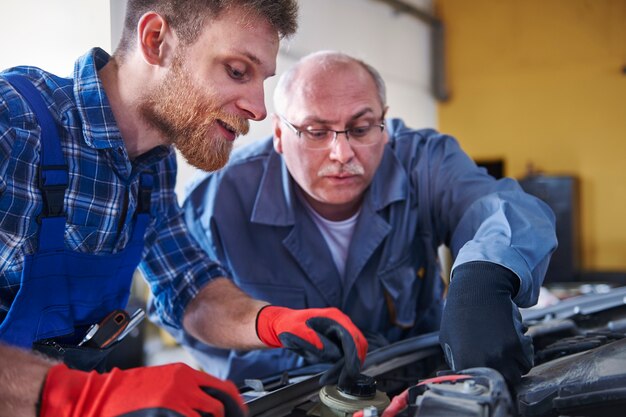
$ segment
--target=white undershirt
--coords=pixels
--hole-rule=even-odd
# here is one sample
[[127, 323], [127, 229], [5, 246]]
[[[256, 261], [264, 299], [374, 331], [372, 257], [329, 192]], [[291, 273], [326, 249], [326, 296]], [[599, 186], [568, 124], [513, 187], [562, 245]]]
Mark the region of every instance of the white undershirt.
[[311, 215], [314, 222], [317, 226], [325, 240], [331, 253], [340, 276], [344, 278], [345, 267], [349, 249], [353, 234], [360, 212], [360, 210], [348, 219], [339, 221], [332, 221], [323, 217], [314, 210], [305, 199], [301, 199]]

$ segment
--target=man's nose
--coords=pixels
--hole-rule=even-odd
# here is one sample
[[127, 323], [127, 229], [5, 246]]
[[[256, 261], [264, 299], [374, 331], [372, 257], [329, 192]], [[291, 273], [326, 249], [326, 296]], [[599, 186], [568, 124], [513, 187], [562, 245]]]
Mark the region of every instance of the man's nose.
[[239, 100], [238, 107], [245, 113], [245, 117], [252, 120], [259, 121], [265, 119], [267, 115], [267, 110], [265, 104], [264, 89], [262, 88], [256, 88], [252, 91], [251, 91]]
[[334, 160], [343, 164], [349, 162], [355, 155], [351, 145], [345, 133], [341, 132], [337, 133], [335, 138], [331, 144], [330, 152], [330, 156], [331, 160]]

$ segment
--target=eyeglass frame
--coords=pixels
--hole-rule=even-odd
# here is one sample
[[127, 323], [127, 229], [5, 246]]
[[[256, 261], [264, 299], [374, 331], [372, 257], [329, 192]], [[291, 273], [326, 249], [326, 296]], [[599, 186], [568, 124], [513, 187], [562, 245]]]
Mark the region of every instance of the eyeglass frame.
[[[317, 131], [322, 131], [333, 132], [334, 134], [332, 139], [326, 147], [314, 148], [309, 149], [319, 149], [321, 150], [328, 149], [336, 142], [338, 135], [343, 133], [346, 137], [346, 139], [351, 146], [364, 147], [376, 145], [376, 141], [369, 144], [363, 144], [356, 140], [352, 143], [350, 140], [349, 132], [357, 127], [354, 127], [343, 130], [325, 129], [311, 129]], [[281, 114], [276, 113], [281, 121], [287, 125], [298, 137], [299, 139], [302, 138], [302, 133], [310, 132], [310, 130], [303, 129], [294, 125], [290, 122]], [[381, 117], [381, 123], [369, 125], [369, 129], [377, 127], [381, 129], [381, 134], [385, 128], [384, 111]], [[307, 143], [307, 139], [305, 137], [305, 143]]]

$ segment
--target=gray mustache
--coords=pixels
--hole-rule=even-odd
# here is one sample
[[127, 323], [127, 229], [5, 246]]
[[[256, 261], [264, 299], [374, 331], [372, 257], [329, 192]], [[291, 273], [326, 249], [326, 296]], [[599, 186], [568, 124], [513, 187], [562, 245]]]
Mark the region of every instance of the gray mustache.
[[329, 165], [322, 167], [318, 173], [318, 176], [322, 177], [325, 176], [333, 176], [342, 174], [359, 175], [364, 175], [364, 169], [361, 164], [356, 163], [352, 162], [345, 165]]

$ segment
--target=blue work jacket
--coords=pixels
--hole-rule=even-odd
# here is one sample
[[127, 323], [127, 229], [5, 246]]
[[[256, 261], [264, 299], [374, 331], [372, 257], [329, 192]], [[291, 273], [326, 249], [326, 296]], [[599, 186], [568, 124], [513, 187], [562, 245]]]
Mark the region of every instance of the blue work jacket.
[[[543, 202], [525, 193], [514, 179], [495, 180], [464, 153], [455, 139], [432, 130], [410, 130], [399, 120], [388, 120], [389, 141], [379, 167], [365, 196], [349, 250], [344, 277], [340, 277], [325, 240], [295, 192], [295, 185], [281, 156], [274, 151], [271, 137], [236, 150], [227, 166], [216, 173], [203, 175], [191, 184], [184, 203], [185, 217], [190, 230], [210, 256], [225, 267], [236, 284], [252, 296], [274, 304], [293, 308], [338, 307], [376, 344], [394, 341], [438, 329], [443, 305], [444, 282], [436, 252], [442, 243], [450, 247], [455, 266], [470, 261], [490, 261], [511, 269], [520, 279], [520, 289], [514, 301], [520, 306], [527, 307], [536, 303], [550, 255], [556, 246], [554, 215]], [[281, 349], [247, 352], [229, 352], [204, 345], [183, 332], [170, 328], [178, 340], [186, 345], [207, 371], [239, 382], [245, 378], [259, 378], [301, 365], [301, 361], [294, 353]]]

